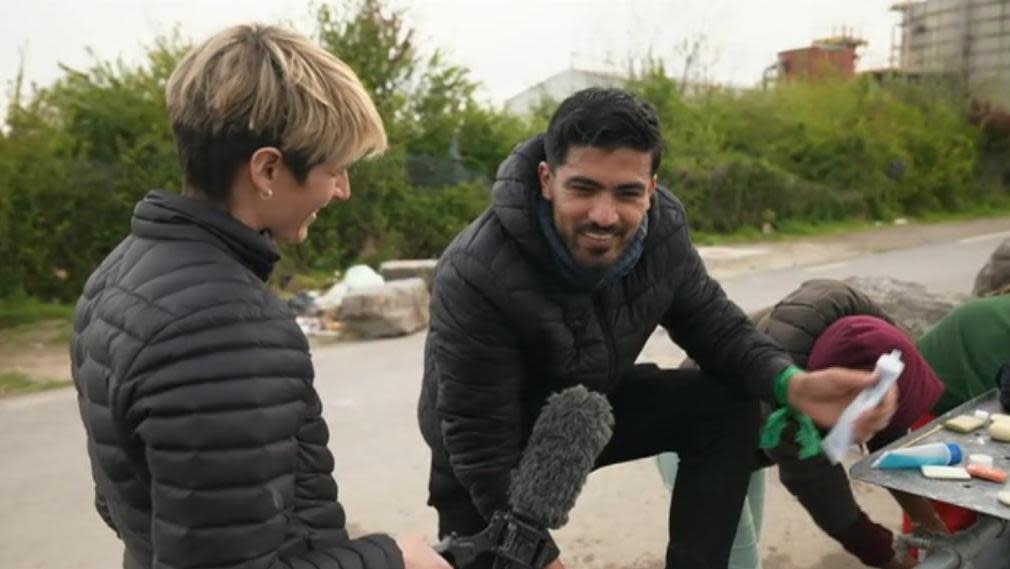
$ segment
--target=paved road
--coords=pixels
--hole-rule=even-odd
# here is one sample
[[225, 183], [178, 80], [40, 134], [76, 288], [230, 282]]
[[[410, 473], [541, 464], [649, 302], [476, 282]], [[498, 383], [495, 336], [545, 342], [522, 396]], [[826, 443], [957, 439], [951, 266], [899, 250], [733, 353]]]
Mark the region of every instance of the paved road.
[[[427, 456], [415, 426], [415, 405], [420, 375], [423, 334], [379, 342], [339, 344], [315, 348], [318, 384], [331, 430], [341, 496], [356, 530], [399, 532], [418, 529], [433, 533], [434, 514], [424, 506]], [[0, 400], [0, 561], [3, 569], [105, 569], [117, 566], [121, 548], [93, 511], [88, 465], [72, 389]], [[608, 468], [592, 476], [568, 527], [558, 534], [570, 568], [661, 568], [668, 497], [651, 460]], [[807, 278], [882, 275], [921, 282], [932, 288], [969, 291], [975, 273], [1004, 234], [993, 233], [878, 254], [869, 254], [829, 264], [771, 271], [730, 278], [723, 282], [731, 297], [748, 310], [772, 303]], [[833, 543], [817, 533], [808, 518], [785, 493], [771, 473], [764, 544], [766, 568], [805, 567], [859, 567]], [[872, 515], [889, 522], [897, 521], [897, 509], [876, 489], [861, 485], [855, 489]], [[678, 363], [681, 355], [662, 334], [654, 335], [642, 358], [665, 363]]]

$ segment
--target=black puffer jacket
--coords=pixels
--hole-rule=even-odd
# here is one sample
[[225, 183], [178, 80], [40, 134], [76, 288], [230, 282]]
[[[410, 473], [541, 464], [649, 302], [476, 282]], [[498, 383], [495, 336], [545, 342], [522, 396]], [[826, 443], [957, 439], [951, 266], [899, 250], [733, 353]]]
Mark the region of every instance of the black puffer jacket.
[[780, 346], [787, 351], [798, 366], [806, 367], [814, 345], [822, 333], [839, 319], [847, 316], [862, 315], [879, 318], [893, 325], [893, 321], [880, 307], [861, 291], [841, 281], [829, 279], [813, 279], [803, 282], [799, 288], [785, 297], [766, 314], [757, 319], [757, 328], [777, 341]]
[[152, 192], [136, 207], [131, 233], [92, 274], [78, 303], [72, 347], [72, 370], [86, 431], [99, 512], [126, 544], [126, 568], [287, 568], [292, 567], [402, 569], [400, 552], [390, 537], [378, 535], [350, 541], [331, 472], [334, 464], [327, 446], [328, 432], [313, 383], [313, 369], [306, 341], [286, 307], [263, 286], [278, 256], [270, 240], [206, 203], [163, 192]]
[[719, 284], [710, 278], [689, 238], [683, 207], [668, 191], [657, 191], [649, 212], [648, 232], [641, 258], [624, 278], [592, 294], [575, 289], [562, 280], [536, 219], [537, 164], [545, 158], [540, 136], [518, 147], [499, 169], [491, 208], [455, 239], [443, 255], [436, 270], [431, 308], [432, 320], [425, 353], [425, 371], [419, 407], [420, 426], [436, 461], [447, 461], [484, 516], [505, 505], [510, 471], [516, 464], [532, 424], [547, 393], [579, 383], [606, 394], [618, 387], [657, 325], [665, 326], [673, 339], [712, 374], [735, 382], [752, 395], [770, 398], [773, 378], [791, 363], [785, 354], [752, 326], [739, 308], [727, 299]]

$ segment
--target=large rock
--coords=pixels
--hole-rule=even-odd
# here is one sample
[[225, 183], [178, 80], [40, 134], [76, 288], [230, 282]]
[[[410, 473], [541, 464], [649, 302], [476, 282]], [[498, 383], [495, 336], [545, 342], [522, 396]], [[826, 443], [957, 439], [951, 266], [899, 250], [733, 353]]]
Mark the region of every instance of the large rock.
[[982, 296], [1006, 288], [1010, 283], [1010, 238], [1002, 242], [995, 250], [988, 261], [976, 276], [972, 294], [976, 296]]
[[423, 259], [419, 260], [395, 260], [384, 262], [380, 265], [380, 274], [388, 281], [412, 278], [420, 278], [424, 280], [430, 292], [431, 288], [433, 275], [437, 263], [437, 259]]
[[381, 285], [351, 290], [343, 297], [340, 310], [340, 318], [349, 332], [365, 338], [400, 336], [412, 333], [426, 327], [429, 321], [429, 292], [424, 280], [419, 278], [392, 281]]
[[935, 292], [918, 283], [883, 277], [850, 277], [843, 281], [862, 291], [876, 303], [903, 329], [916, 339], [937, 322], [949, 313], [953, 307], [967, 300], [967, 295], [955, 292]]

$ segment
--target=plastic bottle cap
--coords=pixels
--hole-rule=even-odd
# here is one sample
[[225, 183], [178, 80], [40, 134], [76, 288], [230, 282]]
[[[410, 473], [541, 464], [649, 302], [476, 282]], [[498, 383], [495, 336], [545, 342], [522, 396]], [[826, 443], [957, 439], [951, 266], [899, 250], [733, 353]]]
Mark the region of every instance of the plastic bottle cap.
[[945, 443], [950, 453], [950, 459], [949, 464], [953, 465], [961, 462], [963, 455], [961, 447], [956, 443]]
[[904, 365], [901, 359], [902, 352], [896, 349], [879, 357], [877, 363], [877, 370], [884, 373], [899, 374], [903, 371]]
[[993, 457], [985, 454], [970, 454], [969, 457], [969, 464], [982, 466], [987, 467], [993, 467]]

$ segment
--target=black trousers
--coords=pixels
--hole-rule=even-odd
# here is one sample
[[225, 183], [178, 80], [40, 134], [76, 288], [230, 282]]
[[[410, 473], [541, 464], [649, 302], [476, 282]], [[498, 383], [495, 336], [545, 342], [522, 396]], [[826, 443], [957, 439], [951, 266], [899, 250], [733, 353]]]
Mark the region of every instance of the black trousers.
[[[740, 516], [750, 474], [755, 465], [760, 422], [758, 401], [743, 398], [727, 388], [724, 383], [697, 370], [665, 370], [652, 365], [638, 365], [618, 389], [608, 395], [615, 415], [615, 428], [612, 438], [599, 457], [596, 468], [652, 456], [668, 450], [679, 453], [680, 465], [668, 517], [669, 541], [666, 551], [666, 568], [725, 568]], [[440, 537], [453, 533], [471, 535], [483, 530], [486, 523], [473, 504], [467, 491], [454, 477], [445, 457], [433, 455], [429, 502], [438, 512]], [[491, 567], [491, 559], [480, 559], [472, 566], [478, 569]]]

